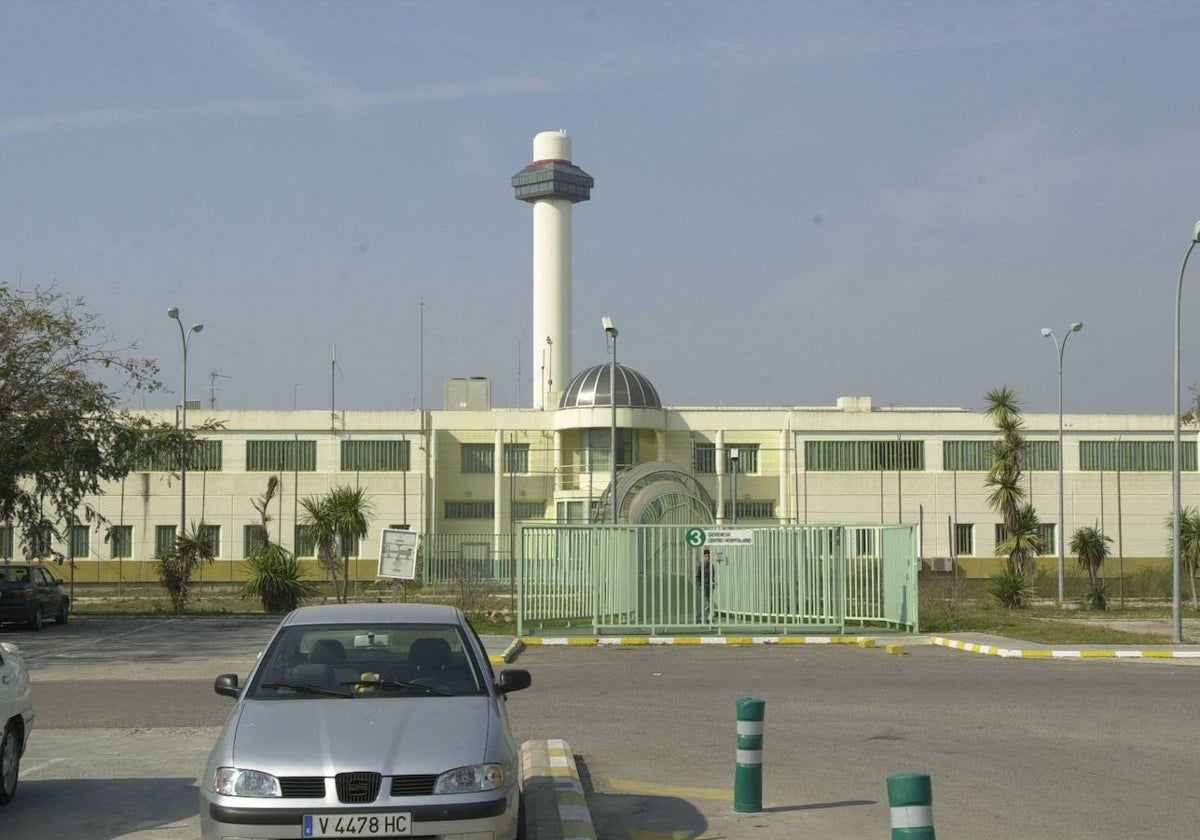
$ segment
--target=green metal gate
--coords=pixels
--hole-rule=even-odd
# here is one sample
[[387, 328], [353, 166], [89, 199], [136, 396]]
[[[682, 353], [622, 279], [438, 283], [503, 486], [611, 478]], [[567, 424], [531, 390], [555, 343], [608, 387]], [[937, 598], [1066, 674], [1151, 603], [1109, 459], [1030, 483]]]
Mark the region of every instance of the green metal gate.
[[722, 632], [745, 630], [763, 634], [808, 631], [842, 634], [849, 623], [917, 630], [917, 564], [914, 526], [769, 526], [741, 529], [752, 534], [750, 545], [710, 545], [715, 571], [711, 620], [701, 622], [695, 576], [700, 550], [685, 537], [690, 529], [712, 529], [712, 525], [521, 525], [517, 538], [518, 634], [581, 626], [595, 633], [650, 633], [707, 630]]

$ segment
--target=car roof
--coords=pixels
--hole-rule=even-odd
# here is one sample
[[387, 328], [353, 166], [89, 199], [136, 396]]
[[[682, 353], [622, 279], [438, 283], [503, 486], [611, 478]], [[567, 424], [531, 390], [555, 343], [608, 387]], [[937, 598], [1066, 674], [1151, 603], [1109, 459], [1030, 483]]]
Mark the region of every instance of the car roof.
[[457, 607], [439, 604], [381, 603], [362, 604], [331, 604], [302, 607], [290, 613], [283, 621], [283, 625], [327, 624], [359, 622], [409, 624], [438, 623], [445, 624], [464, 623], [463, 615]]

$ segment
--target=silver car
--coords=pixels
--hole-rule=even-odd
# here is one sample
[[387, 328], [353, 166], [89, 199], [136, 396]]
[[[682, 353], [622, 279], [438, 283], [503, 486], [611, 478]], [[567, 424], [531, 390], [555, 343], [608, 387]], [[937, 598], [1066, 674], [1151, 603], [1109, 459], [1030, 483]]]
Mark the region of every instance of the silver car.
[[10, 642], [0, 642], [0, 806], [12, 801], [18, 782], [20, 762], [32, 730], [34, 717], [32, 691], [29, 675], [18, 647]]
[[217, 693], [238, 699], [209, 758], [200, 787], [202, 835], [205, 840], [240, 838], [460, 838], [472, 840], [511, 840], [518, 834], [520, 753], [509, 730], [505, 694], [531, 685], [528, 671], [507, 668], [495, 679], [484, 646], [463, 614], [454, 607], [433, 605], [369, 604], [304, 607], [291, 613], [282, 622], [243, 687], [235, 674], [220, 675], [213, 686]]

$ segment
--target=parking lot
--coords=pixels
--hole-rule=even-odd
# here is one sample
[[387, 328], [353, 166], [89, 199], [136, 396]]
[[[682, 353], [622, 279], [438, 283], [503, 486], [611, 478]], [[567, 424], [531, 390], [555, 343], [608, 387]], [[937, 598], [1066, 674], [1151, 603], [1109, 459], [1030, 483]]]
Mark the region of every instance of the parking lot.
[[[599, 836], [610, 840], [670, 838], [867, 838], [888, 836], [886, 777], [908, 769], [931, 774], [936, 828], [942, 836], [992, 840], [1029, 837], [1074, 840], [1139, 837], [1191, 838], [1200, 819], [1200, 798], [1194, 783], [1200, 763], [1189, 737], [1200, 669], [1166, 661], [1020, 661], [910, 645], [904, 657], [846, 646], [617, 648], [529, 648], [518, 662], [533, 673], [534, 686], [509, 698], [516, 739], [564, 738], [576, 753]], [[213, 676], [230, 671], [245, 675], [275, 624], [270, 619], [83, 619], [35, 633], [4, 626], [0, 637], [22, 645], [34, 676], [38, 717], [16, 800], [3, 811], [4, 837], [194, 838], [198, 833], [196, 778], [231, 702], [212, 693]], [[763, 813], [734, 814], [731, 803], [736, 699], [747, 695], [767, 700]]]

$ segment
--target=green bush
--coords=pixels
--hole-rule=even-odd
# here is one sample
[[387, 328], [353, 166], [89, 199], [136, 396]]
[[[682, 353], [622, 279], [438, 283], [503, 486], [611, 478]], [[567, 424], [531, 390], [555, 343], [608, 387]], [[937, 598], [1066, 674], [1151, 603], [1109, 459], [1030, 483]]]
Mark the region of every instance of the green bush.
[[265, 542], [258, 545], [245, 560], [250, 574], [240, 593], [243, 598], [258, 597], [267, 613], [287, 613], [318, 595], [318, 589], [314, 584], [303, 579], [303, 568], [292, 553], [276, 543]]
[[1019, 568], [1007, 567], [991, 577], [988, 586], [988, 595], [1003, 607], [1010, 609], [1025, 609], [1032, 603], [1036, 589], [1034, 575]]

